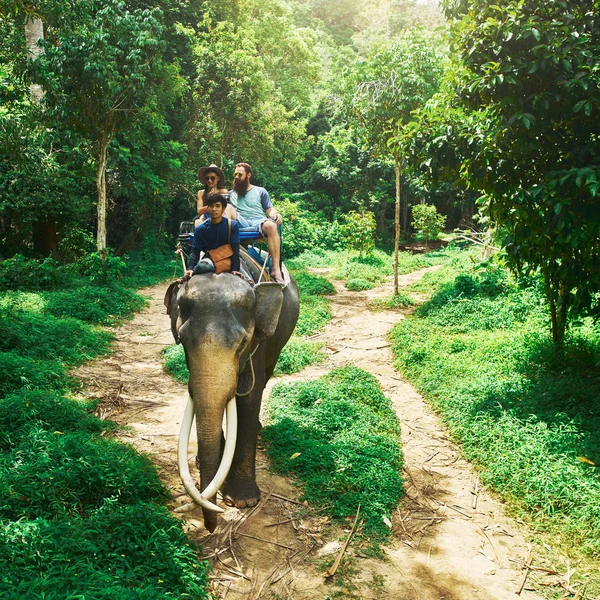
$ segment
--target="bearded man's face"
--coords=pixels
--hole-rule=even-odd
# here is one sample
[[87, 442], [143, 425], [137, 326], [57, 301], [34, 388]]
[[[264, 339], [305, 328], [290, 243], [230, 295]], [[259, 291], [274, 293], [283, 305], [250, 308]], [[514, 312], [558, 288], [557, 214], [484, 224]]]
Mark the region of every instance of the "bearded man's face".
[[237, 194], [241, 196], [245, 195], [248, 190], [250, 183], [250, 176], [243, 167], [236, 167], [234, 174], [233, 187]]

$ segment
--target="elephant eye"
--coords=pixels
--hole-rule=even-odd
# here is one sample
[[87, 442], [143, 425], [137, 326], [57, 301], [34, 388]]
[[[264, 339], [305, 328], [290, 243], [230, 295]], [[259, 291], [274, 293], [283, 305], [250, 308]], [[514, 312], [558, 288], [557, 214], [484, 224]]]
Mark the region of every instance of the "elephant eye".
[[238, 354], [241, 354], [246, 348], [249, 344], [251, 340], [251, 336], [249, 334], [245, 333], [241, 339], [237, 350]]

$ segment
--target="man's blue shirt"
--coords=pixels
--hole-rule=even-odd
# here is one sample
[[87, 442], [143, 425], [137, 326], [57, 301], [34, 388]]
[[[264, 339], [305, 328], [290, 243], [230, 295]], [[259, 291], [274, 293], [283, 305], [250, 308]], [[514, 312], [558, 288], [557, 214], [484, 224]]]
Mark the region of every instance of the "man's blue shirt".
[[195, 230], [192, 248], [201, 251], [206, 252], [228, 243], [232, 244], [239, 244], [240, 242], [238, 221], [231, 220], [231, 239], [229, 239], [228, 220], [225, 216], [219, 224], [213, 226], [209, 218], [202, 222]]
[[197, 263], [201, 251], [206, 253], [228, 243], [232, 245], [233, 253], [231, 260], [231, 271], [239, 271], [240, 267], [239, 250], [240, 239], [239, 232], [239, 225], [237, 221], [231, 219], [231, 235], [229, 238], [229, 228], [228, 223], [229, 219], [223, 217], [220, 223], [213, 225], [209, 218], [202, 222], [195, 230], [192, 245], [192, 249], [188, 269], [193, 269]]

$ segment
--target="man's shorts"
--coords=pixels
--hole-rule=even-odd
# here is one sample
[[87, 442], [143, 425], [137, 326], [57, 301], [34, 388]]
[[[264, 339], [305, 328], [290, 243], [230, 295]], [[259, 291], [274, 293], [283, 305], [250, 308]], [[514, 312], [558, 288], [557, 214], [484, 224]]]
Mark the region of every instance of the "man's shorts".
[[246, 219], [238, 214], [237, 220], [239, 224], [240, 228], [249, 231], [253, 230], [258, 233], [265, 235], [262, 229], [262, 225], [267, 219], [267, 217], [257, 217]]

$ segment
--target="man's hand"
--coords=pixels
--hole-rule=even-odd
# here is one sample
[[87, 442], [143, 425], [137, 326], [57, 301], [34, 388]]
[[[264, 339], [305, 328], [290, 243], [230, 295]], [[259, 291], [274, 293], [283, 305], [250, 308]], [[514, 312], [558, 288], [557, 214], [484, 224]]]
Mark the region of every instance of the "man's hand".
[[282, 218], [280, 214], [276, 211], [272, 210], [269, 215], [269, 218], [274, 221], [279, 226], [282, 222]]
[[239, 277], [244, 281], [250, 285], [252, 287], [254, 286], [254, 282], [250, 279], [244, 274], [238, 271], [231, 271], [231, 274], [235, 275]]
[[184, 276], [188, 278], [191, 278], [193, 274], [193, 270], [186, 270]]

